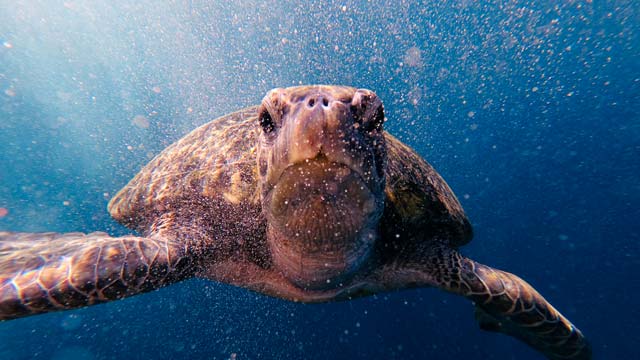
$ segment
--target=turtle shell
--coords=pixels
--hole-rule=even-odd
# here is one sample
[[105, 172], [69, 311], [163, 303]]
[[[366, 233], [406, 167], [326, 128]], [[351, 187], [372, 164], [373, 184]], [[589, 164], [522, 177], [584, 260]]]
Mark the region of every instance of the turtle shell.
[[444, 180], [427, 161], [422, 158], [412, 149], [388, 133], [385, 133], [387, 150], [386, 187], [385, 212], [383, 216], [387, 237], [396, 238], [400, 233], [406, 238], [414, 239], [418, 241], [429, 241], [435, 239], [446, 241], [452, 246], [460, 246], [469, 242], [473, 235], [470, 223], [462, 207], [453, 192]]
[[[256, 169], [257, 119], [257, 107], [250, 107], [224, 116], [199, 127], [167, 148], [147, 164], [109, 203], [109, 211], [112, 217], [126, 226], [144, 233], [154, 232], [152, 228], [165, 213], [181, 213], [190, 219], [186, 225], [184, 218], [179, 223], [187, 226], [185, 231], [195, 231], [205, 223], [217, 223], [216, 229], [222, 228], [232, 236], [233, 232], [230, 226], [236, 223], [237, 231], [245, 231], [249, 227], [264, 226], [256, 223], [262, 222]], [[448, 241], [454, 246], [460, 246], [470, 241], [472, 234], [471, 227], [459, 202], [447, 184], [433, 168], [413, 150], [388, 133], [385, 133], [387, 149], [386, 188], [386, 203], [382, 223], [383, 231], [392, 237], [402, 234], [412, 238], [427, 241], [436, 237]]]
[[132, 180], [113, 197], [108, 206], [111, 216], [119, 222], [126, 226], [147, 234], [151, 227], [164, 213], [188, 213], [196, 224], [200, 218], [221, 216], [216, 211], [228, 211], [232, 208], [244, 208], [259, 209], [259, 195], [257, 191], [256, 156], [256, 119], [257, 107], [250, 107], [221, 117], [197, 128], [165, 149], [145, 166], [140, 171]]

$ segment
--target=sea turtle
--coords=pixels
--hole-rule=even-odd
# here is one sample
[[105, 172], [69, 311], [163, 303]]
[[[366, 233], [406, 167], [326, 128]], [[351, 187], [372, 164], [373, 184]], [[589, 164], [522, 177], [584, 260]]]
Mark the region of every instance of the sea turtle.
[[195, 129], [154, 158], [108, 203], [109, 213], [118, 221], [141, 234], [111, 238], [107, 233], [28, 233], [0, 232], [0, 319], [10, 319], [51, 311], [76, 308], [143, 293], [191, 277], [201, 277], [242, 287], [267, 295], [300, 302], [321, 302], [348, 299], [384, 291], [432, 286], [466, 297], [475, 303], [476, 315], [482, 329], [501, 332], [518, 338], [552, 359], [590, 359], [591, 350], [583, 334], [526, 282], [512, 274], [483, 265], [461, 255], [456, 249], [471, 240], [473, 230], [455, 195], [436, 171], [413, 150], [383, 130], [384, 115], [382, 102], [372, 91], [340, 86], [304, 86], [269, 90], [261, 105], [234, 112]]

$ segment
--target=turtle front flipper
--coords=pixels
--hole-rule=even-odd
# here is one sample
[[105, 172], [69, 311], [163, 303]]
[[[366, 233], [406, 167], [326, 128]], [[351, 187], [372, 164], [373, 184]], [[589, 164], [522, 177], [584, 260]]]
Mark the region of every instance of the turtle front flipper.
[[476, 316], [481, 328], [485, 330], [501, 332], [518, 338], [544, 354], [551, 359], [591, 359], [591, 349], [584, 336], [572, 323], [561, 314], [548, 302], [529, 284], [515, 275], [486, 266], [469, 259], [461, 258], [459, 278], [453, 280], [454, 288], [448, 288], [473, 300], [476, 305]]
[[183, 246], [171, 240], [159, 237], [146, 238], [133, 236], [111, 237], [105, 233], [24, 233], [0, 232], [0, 320], [10, 319], [47, 312], [76, 308], [122, 298], [155, 289], [191, 276], [193, 268]]
[[464, 257], [455, 250], [443, 245], [428, 249], [426, 254], [416, 251], [412, 253], [411, 261], [401, 267], [401, 274], [407, 274], [403, 281], [439, 287], [450, 292], [467, 297], [476, 304], [476, 318], [483, 330], [500, 332], [518, 338], [551, 359], [557, 360], [561, 359], [582, 360], [591, 359], [591, 348], [581, 331], [562, 315], [529, 284], [515, 275], [486, 266]]

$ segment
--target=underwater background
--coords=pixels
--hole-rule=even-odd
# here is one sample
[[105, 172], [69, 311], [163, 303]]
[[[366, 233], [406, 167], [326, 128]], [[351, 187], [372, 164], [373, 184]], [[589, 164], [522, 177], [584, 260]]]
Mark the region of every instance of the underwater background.
[[[150, 158], [192, 129], [226, 113], [258, 103], [269, 89], [300, 84], [342, 84], [374, 90], [385, 103], [388, 130], [417, 150], [443, 175], [460, 199], [475, 228], [475, 239], [461, 251], [477, 261], [518, 274], [529, 282], [590, 338], [596, 359], [637, 359], [640, 331], [640, 7], [635, 0], [535, 1], [171, 1], [0, 1], [0, 231], [106, 231], [113, 235], [131, 233], [108, 217], [105, 204]], [[469, 301], [434, 289], [419, 289], [378, 295], [349, 302], [310, 305], [294, 304], [205, 280], [190, 280], [155, 292], [86, 309], [48, 314], [0, 323], [0, 359], [503, 359], [542, 359], [541, 355], [510, 337], [478, 330]]]

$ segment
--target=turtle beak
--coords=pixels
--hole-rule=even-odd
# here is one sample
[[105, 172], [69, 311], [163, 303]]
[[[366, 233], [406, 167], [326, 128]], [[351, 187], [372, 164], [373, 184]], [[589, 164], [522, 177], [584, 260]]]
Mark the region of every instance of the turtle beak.
[[369, 188], [380, 190], [384, 187], [384, 155], [379, 154], [384, 146], [384, 137], [382, 133], [382, 122], [384, 118], [381, 101], [371, 91], [351, 89], [349, 95], [332, 87], [304, 87], [305, 91], [286, 89], [273, 89], [266, 98], [262, 108], [271, 109], [271, 116], [277, 124], [276, 134], [268, 145], [271, 149], [269, 158], [261, 159], [260, 168], [264, 168], [265, 184], [268, 191], [277, 184], [285, 170], [294, 165], [320, 160], [346, 166], [362, 178]]

